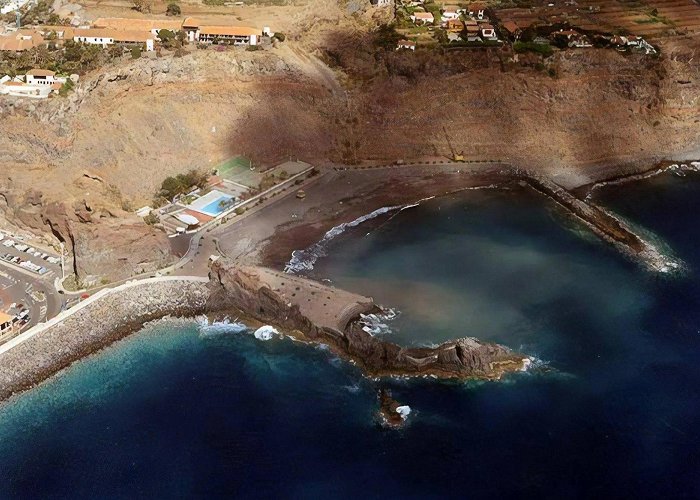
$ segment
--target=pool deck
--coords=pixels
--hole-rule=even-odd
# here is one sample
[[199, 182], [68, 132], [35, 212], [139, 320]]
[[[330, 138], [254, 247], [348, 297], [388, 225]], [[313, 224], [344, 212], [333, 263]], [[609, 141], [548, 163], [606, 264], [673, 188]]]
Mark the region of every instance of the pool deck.
[[199, 198], [186, 207], [190, 210], [202, 213], [209, 216], [215, 217], [225, 210], [214, 211], [209, 208], [210, 205], [217, 202], [222, 199], [229, 200], [233, 199], [233, 197], [223, 192], [217, 190], [214, 190]]

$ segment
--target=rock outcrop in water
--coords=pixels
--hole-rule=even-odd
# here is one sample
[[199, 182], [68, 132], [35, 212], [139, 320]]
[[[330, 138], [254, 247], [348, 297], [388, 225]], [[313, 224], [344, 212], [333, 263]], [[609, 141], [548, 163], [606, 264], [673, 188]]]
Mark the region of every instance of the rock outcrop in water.
[[260, 267], [242, 266], [219, 260], [212, 267], [209, 285], [211, 289], [208, 310], [236, 309], [261, 321], [279, 326], [299, 339], [328, 345], [337, 353], [357, 364], [370, 376], [409, 376], [432, 375], [442, 378], [461, 378], [499, 379], [505, 373], [524, 370], [530, 362], [527, 357], [498, 344], [486, 343], [470, 337], [450, 341], [433, 348], [406, 348], [377, 338], [364, 331], [358, 321], [360, 313], [367, 313], [378, 309], [372, 299], [327, 286], [314, 281]]

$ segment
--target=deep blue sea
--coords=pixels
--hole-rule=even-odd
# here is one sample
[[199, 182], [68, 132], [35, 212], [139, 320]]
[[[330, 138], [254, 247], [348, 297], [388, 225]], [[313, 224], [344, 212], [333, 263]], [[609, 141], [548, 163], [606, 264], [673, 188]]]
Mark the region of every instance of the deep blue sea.
[[[322, 350], [280, 338], [265, 342], [243, 333], [199, 328], [195, 322], [158, 322], [0, 407], [0, 498], [170, 498], [174, 497], [331, 498], [696, 498], [700, 496], [700, 224], [700, 175], [666, 176], [598, 191], [595, 199], [665, 242], [687, 266], [679, 276], [652, 275], [589, 233], [552, 204], [530, 191], [471, 191], [377, 218], [334, 239], [310, 275], [369, 295], [400, 312], [383, 337], [399, 343], [419, 345], [461, 336], [474, 336], [502, 343], [538, 358], [544, 369], [489, 383], [449, 383], [426, 380], [378, 382], [364, 379], [357, 369]], [[377, 387], [391, 387], [395, 398], [413, 408], [406, 427], [398, 431], [381, 428], [375, 417]]]

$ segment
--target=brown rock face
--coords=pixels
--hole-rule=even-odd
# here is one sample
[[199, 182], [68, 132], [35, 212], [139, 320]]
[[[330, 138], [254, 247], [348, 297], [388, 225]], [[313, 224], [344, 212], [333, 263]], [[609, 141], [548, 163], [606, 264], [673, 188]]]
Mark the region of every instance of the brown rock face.
[[68, 252], [74, 256], [73, 271], [81, 281], [91, 276], [115, 280], [127, 278], [134, 274], [153, 271], [170, 263], [173, 259], [166, 235], [144, 224], [137, 218], [122, 211], [94, 207], [86, 200], [76, 201], [71, 206], [65, 203], [47, 202], [39, 191], [29, 191], [21, 201], [14, 196], [9, 195], [8, 206], [12, 209], [4, 212], [10, 223], [39, 235], [43, 235], [47, 241], [59, 241], [64, 243]]
[[[355, 362], [370, 376], [410, 375], [408, 376], [433, 375], [443, 378], [469, 378], [496, 379], [509, 372], [522, 370], [527, 365], [527, 358], [501, 345], [481, 342], [473, 338], [463, 338], [447, 342], [435, 348], [406, 348], [376, 338], [364, 331], [359, 323], [353, 321], [342, 331], [327, 327], [319, 327], [315, 318], [304, 315], [294, 297], [283, 296], [265, 281], [265, 272], [257, 273], [254, 268], [241, 268], [220, 260], [213, 265], [210, 275], [210, 310], [237, 309], [261, 321], [277, 325], [302, 340], [327, 344], [340, 355]], [[323, 289], [322, 295], [332, 300], [335, 289], [310, 280], [297, 278], [298, 294], [305, 297], [304, 287], [317, 291]]]

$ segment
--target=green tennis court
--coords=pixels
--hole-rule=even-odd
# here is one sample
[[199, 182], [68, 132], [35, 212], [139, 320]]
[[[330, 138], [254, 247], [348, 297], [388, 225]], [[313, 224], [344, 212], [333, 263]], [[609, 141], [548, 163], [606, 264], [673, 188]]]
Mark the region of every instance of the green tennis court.
[[236, 156], [227, 160], [216, 167], [217, 175], [227, 180], [250, 187], [258, 187], [262, 179], [262, 175], [256, 171], [250, 171], [251, 162], [248, 158], [241, 156]]

